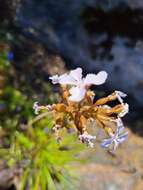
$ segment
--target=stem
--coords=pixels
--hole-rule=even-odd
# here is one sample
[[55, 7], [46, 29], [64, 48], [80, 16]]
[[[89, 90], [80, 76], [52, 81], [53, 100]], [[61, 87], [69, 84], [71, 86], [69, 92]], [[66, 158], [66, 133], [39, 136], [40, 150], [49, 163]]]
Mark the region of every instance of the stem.
[[32, 125], [42, 119], [47, 116], [50, 116], [51, 112], [47, 112], [43, 113], [39, 115], [32, 120], [28, 123], [28, 127], [32, 127]]

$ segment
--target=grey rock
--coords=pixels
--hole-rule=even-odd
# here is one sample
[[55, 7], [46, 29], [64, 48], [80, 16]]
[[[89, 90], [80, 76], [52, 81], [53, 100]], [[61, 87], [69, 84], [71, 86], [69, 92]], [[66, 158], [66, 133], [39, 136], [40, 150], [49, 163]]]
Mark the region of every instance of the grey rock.
[[23, 30], [24, 35], [37, 40], [46, 45], [50, 49], [59, 53], [63, 57], [65, 58], [68, 66], [74, 68], [78, 66], [82, 66], [89, 72], [95, 72], [99, 70], [106, 70], [109, 74], [107, 86], [110, 90], [115, 89], [124, 91], [134, 97], [139, 103], [143, 105], [143, 57], [142, 59], [143, 51], [143, 31], [142, 27], [143, 23], [143, 0], [109, 0], [111, 1], [104, 0], [100, 1], [96, 0], [64, 0], [60, 1], [46, 0], [23, 0], [17, 12], [16, 22]]

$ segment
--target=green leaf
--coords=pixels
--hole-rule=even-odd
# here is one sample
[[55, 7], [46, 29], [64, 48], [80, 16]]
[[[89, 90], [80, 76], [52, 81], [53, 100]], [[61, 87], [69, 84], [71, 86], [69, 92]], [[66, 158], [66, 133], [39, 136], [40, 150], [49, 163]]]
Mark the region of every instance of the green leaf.
[[26, 184], [28, 180], [28, 176], [30, 171], [30, 168], [26, 168], [22, 175], [20, 183], [18, 189], [20, 190], [24, 190]]
[[56, 190], [56, 187], [54, 182], [49, 171], [47, 169], [47, 178], [48, 186], [49, 190]]
[[32, 142], [22, 133], [16, 132], [16, 137], [19, 144], [25, 148], [30, 149], [34, 146], [33, 142]]

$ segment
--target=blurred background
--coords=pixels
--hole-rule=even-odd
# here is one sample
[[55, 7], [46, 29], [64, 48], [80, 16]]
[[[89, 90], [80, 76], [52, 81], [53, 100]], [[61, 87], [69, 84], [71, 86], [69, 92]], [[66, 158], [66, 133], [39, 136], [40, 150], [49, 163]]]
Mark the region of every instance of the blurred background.
[[[38, 101], [42, 104], [52, 103], [58, 99], [58, 88], [51, 86], [49, 79], [49, 75], [59, 74], [78, 67], [82, 67], [85, 73], [104, 70], [108, 72], [108, 78], [105, 84], [95, 89], [99, 97], [108, 95], [115, 90], [120, 90], [128, 94], [126, 100], [130, 106], [130, 112], [124, 119], [125, 125], [128, 127], [129, 135], [127, 142], [120, 146], [115, 155], [109, 153], [97, 146], [95, 150], [84, 149], [82, 155], [87, 162], [84, 164], [78, 164], [77, 171], [79, 177], [77, 187], [72, 189], [83, 190], [143, 190], [143, 141], [142, 137], [143, 133], [143, 0], [62, 0], [58, 1], [50, 0], [6, 0], [4, 1], [0, 0], [0, 125], [0, 129], [5, 128], [10, 134], [14, 130], [22, 130], [30, 118], [34, 117], [32, 106], [33, 102]], [[0, 139], [0, 147], [9, 147], [9, 133], [6, 138], [2, 138], [3, 134], [1, 132]]]

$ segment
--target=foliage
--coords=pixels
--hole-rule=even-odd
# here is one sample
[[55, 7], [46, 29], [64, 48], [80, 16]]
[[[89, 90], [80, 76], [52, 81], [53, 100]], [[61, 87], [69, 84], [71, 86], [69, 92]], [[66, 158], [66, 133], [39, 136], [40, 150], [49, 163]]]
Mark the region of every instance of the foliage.
[[73, 177], [69, 163], [77, 160], [76, 156], [77, 156], [82, 147], [78, 146], [74, 136], [65, 132], [64, 132], [63, 136], [64, 136], [63, 140], [59, 145], [53, 137], [52, 130], [51, 130], [53, 125], [52, 121], [50, 117], [45, 117], [48, 114], [42, 114], [33, 120], [29, 122], [26, 128], [24, 134], [17, 131], [15, 133], [12, 140], [12, 145], [10, 149], [8, 161], [9, 166], [21, 166], [23, 170], [23, 174], [21, 178], [21, 183], [17, 184], [19, 189], [23, 190], [27, 185], [30, 190], [35, 189], [35, 190], [39, 189], [39, 188], [43, 190], [47, 188], [53, 190], [58, 188], [59, 182], [61, 187], [62, 185], [62, 189], [70, 189], [67, 187], [72, 185], [69, 183]]

